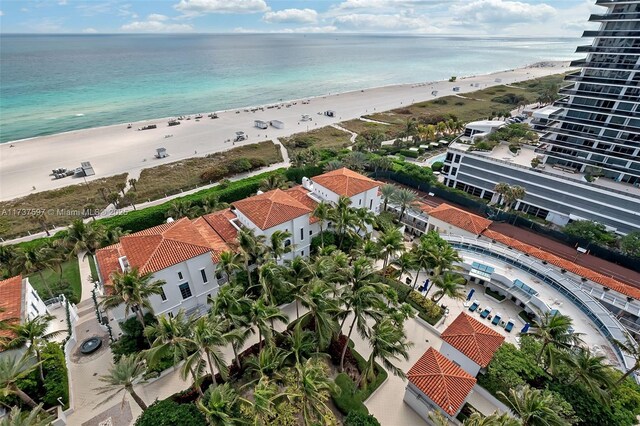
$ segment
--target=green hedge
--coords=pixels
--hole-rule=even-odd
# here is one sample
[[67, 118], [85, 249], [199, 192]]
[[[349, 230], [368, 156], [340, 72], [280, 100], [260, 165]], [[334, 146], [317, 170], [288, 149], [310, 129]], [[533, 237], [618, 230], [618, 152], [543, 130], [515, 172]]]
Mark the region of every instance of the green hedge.
[[335, 379], [336, 385], [340, 388], [340, 392], [332, 394], [332, 398], [334, 403], [340, 412], [347, 414], [352, 412], [356, 412], [369, 415], [368, 408], [364, 405], [361, 393], [356, 390], [356, 386], [352, 379], [345, 373], [340, 373]]
[[490, 289], [491, 288], [486, 288], [485, 291], [486, 294], [495, 299], [499, 301], [503, 301], [506, 297], [505, 295], [502, 295], [499, 293]]
[[134, 426], [172, 426], [176, 425], [185, 426], [201, 426], [207, 424], [203, 415], [194, 404], [180, 404], [170, 399], [166, 399], [154, 403], [137, 418]]
[[42, 399], [46, 407], [59, 405], [59, 397], [66, 407], [69, 401], [69, 394], [68, 375], [64, 352], [59, 344], [54, 342], [50, 342], [42, 349], [42, 356], [43, 368], [45, 376], [44, 387], [45, 393]]
[[404, 156], [416, 159], [419, 157], [419, 152], [410, 150], [409, 150], [404, 149], [399, 151], [399, 154]]
[[432, 325], [435, 325], [442, 317], [444, 313], [441, 307], [439, 306], [429, 298], [425, 298], [423, 295], [416, 291], [411, 291], [411, 287], [395, 279], [389, 278], [382, 275], [378, 274], [379, 280], [393, 288], [397, 293], [400, 301], [405, 300], [417, 311], [420, 318]]
[[344, 426], [380, 426], [380, 424], [376, 418], [372, 415], [368, 414], [364, 414], [360, 412], [354, 411], [349, 413], [346, 417], [343, 422]]

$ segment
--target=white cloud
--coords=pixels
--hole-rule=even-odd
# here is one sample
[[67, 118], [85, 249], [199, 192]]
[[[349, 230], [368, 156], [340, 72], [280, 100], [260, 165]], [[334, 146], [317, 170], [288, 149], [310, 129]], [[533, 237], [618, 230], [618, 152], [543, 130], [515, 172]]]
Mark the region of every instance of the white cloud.
[[82, 33], [87, 34], [94, 34], [99, 32], [94, 28], [89, 27], [82, 30]]
[[450, 9], [457, 22], [464, 25], [481, 26], [490, 26], [500, 28], [500, 26], [510, 26], [525, 23], [538, 23], [552, 18], [557, 14], [557, 10], [553, 7], [547, 4], [542, 3], [534, 5], [517, 1], [503, 0], [475, 0], [469, 3], [453, 4]]
[[24, 8], [24, 7], [19, 10], [24, 13], [28, 13], [29, 11], [29, 9], [28, 8]]
[[312, 24], [317, 22], [318, 14], [314, 9], [304, 8], [306, 9], [285, 9], [273, 12], [273, 11], [268, 12], [263, 16], [263, 21], [270, 23], [284, 23], [307, 24]]
[[156, 14], [152, 14], [148, 16], [146, 21], [136, 21], [123, 25], [120, 29], [126, 32], [176, 32], [189, 32], [193, 31], [193, 27], [189, 24], [177, 24], [166, 22], [168, 18], [164, 15]]
[[306, 26], [294, 28], [286, 28], [286, 29], [271, 31], [278, 33], [328, 33], [335, 32], [338, 28], [332, 25], [326, 26]]
[[363, 31], [367, 32], [376, 31], [411, 32], [438, 32], [437, 28], [429, 26], [426, 17], [422, 16], [408, 16], [401, 14], [376, 14], [355, 13], [351, 14], [341, 15], [334, 18], [333, 23], [339, 30], [354, 31]]
[[269, 8], [264, 0], [180, 0], [180, 2], [174, 5], [175, 9], [189, 16], [194, 16], [209, 13], [246, 14], [267, 12]]
[[58, 5], [64, 6], [68, 4], [68, 1], [66, 0], [59, 0], [58, 3]]
[[0, 12], [0, 16], [4, 16], [4, 13], [1, 9]]
[[148, 21], [165, 21], [169, 18], [167, 16], [159, 14], [149, 14], [147, 18]]

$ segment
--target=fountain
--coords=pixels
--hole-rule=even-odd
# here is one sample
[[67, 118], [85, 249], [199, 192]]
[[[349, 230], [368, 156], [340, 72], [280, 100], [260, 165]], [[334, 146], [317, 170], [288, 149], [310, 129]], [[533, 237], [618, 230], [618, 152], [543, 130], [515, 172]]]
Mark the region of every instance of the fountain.
[[96, 351], [100, 348], [102, 344], [102, 340], [97, 337], [93, 337], [88, 339], [83, 342], [82, 343], [80, 347], [80, 352], [83, 354], [90, 354]]

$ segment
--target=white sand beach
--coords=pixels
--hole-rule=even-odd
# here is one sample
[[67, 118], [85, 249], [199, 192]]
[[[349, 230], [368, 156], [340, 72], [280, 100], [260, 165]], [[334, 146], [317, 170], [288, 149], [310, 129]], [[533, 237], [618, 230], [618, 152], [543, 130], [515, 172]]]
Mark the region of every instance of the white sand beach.
[[[205, 111], [202, 119], [182, 120], [181, 125], [168, 127], [166, 118], [133, 123], [130, 129], [124, 124], [82, 130], [30, 139], [11, 143], [0, 144], [0, 200], [8, 200], [37, 192], [81, 183], [82, 179], [70, 177], [54, 180], [50, 174], [52, 169], [64, 167], [70, 169], [79, 167], [81, 162], [90, 161], [96, 173], [90, 180], [125, 172], [136, 178], [142, 169], [182, 159], [226, 150], [232, 147], [232, 142], [224, 142], [233, 139], [236, 131], [243, 131], [250, 137], [246, 140], [235, 145], [248, 144], [272, 138], [285, 136], [360, 117], [365, 114], [393, 109], [406, 105], [456, 93], [461, 94], [500, 84], [507, 84], [567, 71], [568, 62], [554, 62], [536, 66], [498, 72], [486, 75], [458, 78], [457, 82], [440, 81], [429, 83], [396, 85], [311, 98], [309, 104], [301, 100], [283, 102], [292, 106], [253, 112], [243, 109], [218, 112], [219, 119], [210, 119]], [[280, 120], [286, 126], [282, 129], [270, 128], [261, 130], [254, 127], [254, 120]], [[154, 155], [159, 147], [166, 147], [169, 157], [157, 160]], [[156, 123], [157, 129], [137, 131], [140, 126]], [[310, 114], [312, 121], [300, 122], [302, 114]], [[319, 114], [327, 110], [335, 111], [334, 118]], [[459, 87], [459, 92], [453, 92], [453, 87]]]

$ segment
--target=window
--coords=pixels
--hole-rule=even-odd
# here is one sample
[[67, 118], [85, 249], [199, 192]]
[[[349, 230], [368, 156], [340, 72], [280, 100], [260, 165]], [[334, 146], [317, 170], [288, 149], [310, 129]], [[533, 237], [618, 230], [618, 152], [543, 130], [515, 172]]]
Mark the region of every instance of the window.
[[370, 200], [370, 204], [369, 209], [372, 209], [372, 206], [373, 200]]
[[205, 269], [201, 269], [200, 272], [202, 277], [203, 283], [208, 283], [208, 279], [206, 275]]
[[305, 253], [304, 254], [304, 250], [301, 251], [301, 256], [304, 257]]
[[314, 233], [313, 232], [312, 230], [309, 230], [309, 234], [310, 236]]
[[167, 300], [167, 298], [163, 288], [161, 286], [160, 291], [161, 289], [160, 296], [163, 302]]
[[359, 205], [362, 205], [362, 199], [359, 199]]
[[188, 283], [182, 283], [184, 284], [180, 284], [179, 287], [183, 300], [188, 298], [192, 296], [192, 293]]
[[304, 240], [304, 228], [300, 228], [300, 239], [303, 240]]
[[178, 277], [181, 281], [183, 279], [183, 275], [182, 272], [178, 272]]
[[284, 247], [289, 247], [291, 244], [291, 240], [289, 239], [287, 239], [284, 244]]
[[38, 314], [39, 314], [39, 311], [35, 305], [36, 304], [31, 303], [31, 306], [34, 311]]

